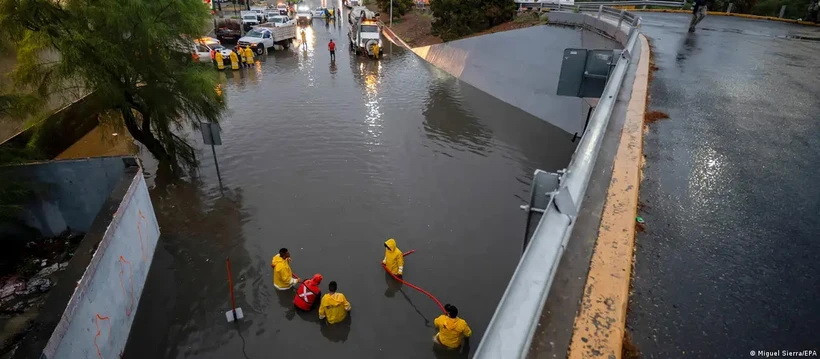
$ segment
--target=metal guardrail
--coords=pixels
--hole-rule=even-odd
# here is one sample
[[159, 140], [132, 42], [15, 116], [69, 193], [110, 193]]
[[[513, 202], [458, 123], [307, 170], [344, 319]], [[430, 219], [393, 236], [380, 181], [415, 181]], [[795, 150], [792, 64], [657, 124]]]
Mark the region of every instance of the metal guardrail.
[[596, 6], [600, 5], [609, 6], [633, 6], [637, 7], [654, 6], [679, 8], [684, 6], [686, 2], [684, 1], [649, 0], [625, 0], [603, 1], [578, 1], [571, 5], [559, 3], [561, 1], [551, 1], [538, 2], [526, 1], [516, 1], [517, 4], [529, 7], [538, 7], [541, 5], [553, 5], [562, 8], [574, 8], [577, 6], [585, 7], [586, 6]]
[[[638, 39], [640, 18], [625, 11], [598, 6], [598, 18], [603, 14], [618, 16], [619, 26], [623, 20], [630, 21], [631, 28], [625, 49], [614, 68], [590, 120], [588, 129], [582, 138], [566, 170], [550, 175], [558, 177], [556, 190], [546, 193], [540, 192], [535, 195], [548, 196], [542, 217], [533, 234], [500, 301], [475, 354], [477, 359], [526, 358], [553, 280], [565, 248], [570, 237], [587, 188], [614, 105], [631, 59], [631, 54]], [[544, 175], [544, 171], [536, 171], [536, 176]], [[543, 6], [558, 8], [560, 5]]]

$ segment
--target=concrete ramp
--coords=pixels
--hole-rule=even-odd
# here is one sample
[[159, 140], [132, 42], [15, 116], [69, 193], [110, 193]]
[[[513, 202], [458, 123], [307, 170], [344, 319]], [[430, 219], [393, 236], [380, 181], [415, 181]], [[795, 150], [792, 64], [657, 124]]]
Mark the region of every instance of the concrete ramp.
[[589, 106], [583, 99], [555, 95], [557, 86], [564, 48], [611, 49], [620, 48], [619, 44], [598, 34], [570, 27], [549, 26], [545, 25], [473, 37], [446, 43], [414, 48], [415, 53], [435, 66], [483, 91], [554, 125], [570, 133], [581, 133]]

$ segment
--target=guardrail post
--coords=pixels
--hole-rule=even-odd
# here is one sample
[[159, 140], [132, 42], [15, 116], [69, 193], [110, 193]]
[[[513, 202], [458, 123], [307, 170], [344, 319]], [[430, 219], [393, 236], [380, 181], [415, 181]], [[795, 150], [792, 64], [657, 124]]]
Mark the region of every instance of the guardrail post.
[[561, 11], [561, 4], [560, 0], [558, 2], [558, 4], [557, 11]]
[[621, 10], [620, 15], [619, 13], [619, 18], [617, 27], [620, 28], [621, 25], [624, 18], [624, 17], [626, 10]]
[[642, 9], [646, 9], [647, 7], [647, 6], [645, 3], [642, 7]]
[[783, 5], [780, 10], [778, 18], [783, 18], [785, 13], [786, 7], [786, 5]]
[[732, 12], [734, 5], [734, 3], [729, 3], [727, 7], [726, 13], [728, 14]]
[[599, 5], [597, 16], [598, 19], [600, 19], [602, 14], [603, 9], [603, 5]]

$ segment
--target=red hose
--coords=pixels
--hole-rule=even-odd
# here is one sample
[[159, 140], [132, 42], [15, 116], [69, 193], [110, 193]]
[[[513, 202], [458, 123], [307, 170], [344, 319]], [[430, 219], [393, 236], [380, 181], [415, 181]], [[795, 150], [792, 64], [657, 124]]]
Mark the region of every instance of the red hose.
[[[430, 293], [425, 290], [402, 279], [392, 273], [387, 269], [385, 264], [383, 262], [382, 265], [383, 269], [394, 279], [420, 292], [428, 297], [434, 301], [441, 310], [442, 312], [446, 314], [444, 307], [440, 301]], [[403, 254], [404, 257], [415, 252], [415, 250], [411, 250]]]

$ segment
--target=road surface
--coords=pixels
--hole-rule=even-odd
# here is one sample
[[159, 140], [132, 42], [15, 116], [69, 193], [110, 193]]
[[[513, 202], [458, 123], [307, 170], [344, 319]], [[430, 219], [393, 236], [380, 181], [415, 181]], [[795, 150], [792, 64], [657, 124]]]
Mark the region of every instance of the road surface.
[[775, 22], [708, 16], [694, 34], [687, 33], [688, 15], [643, 13], [643, 32], [650, 38], [657, 67], [650, 90], [650, 109], [665, 112], [670, 118], [651, 124], [645, 138], [646, 164], [640, 197], [646, 230], [638, 235], [633, 287], [628, 316], [628, 329], [637, 348], [648, 358], [747, 358], [753, 350], [820, 350], [820, 263], [815, 256], [820, 250], [820, 165], [820, 42], [788, 39], [796, 34], [815, 33], [815, 28]]
[[[171, 180], [155, 175], [151, 196], [163, 232], [124, 356], [128, 358], [359, 357], [423, 358], [438, 356], [467, 356], [477, 345], [520, 256], [525, 217], [518, 207], [529, 195], [531, 177], [535, 168], [553, 171], [565, 167], [574, 148], [570, 134], [490, 96], [425, 63], [410, 52], [387, 46], [385, 58], [378, 61], [350, 54], [345, 36], [346, 25], [315, 20], [306, 30], [308, 43], [262, 57], [253, 69], [224, 73], [229, 112], [222, 124], [224, 145], [217, 147], [222, 187], [216, 175], [210, 148], [199, 147], [202, 166], [191, 180]], [[352, 304], [351, 322], [331, 327], [319, 324], [316, 312], [295, 313], [291, 304], [293, 294], [274, 291], [271, 281], [270, 259], [282, 246], [291, 249], [294, 272], [303, 277], [322, 272], [326, 283], [335, 279]], [[380, 268], [385, 239], [395, 237], [403, 250], [417, 249], [405, 265], [405, 278], [437, 295], [443, 301], [455, 304], [474, 330], [474, 341], [464, 353], [438, 353], [432, 348], [433, 320], [439, 313], [432, 301], [410, 289], [396, 287]], [[239, 304], [247, 317], [236, 326], [225, 323], [224, 312], [230, 307], [223, 260], [232, 258]], [[326, 45], [331, 37], [337, 41], [337, 60], [331, 63]], [[580, 107], [577, 112], [563, 114], [584, 121]]]

